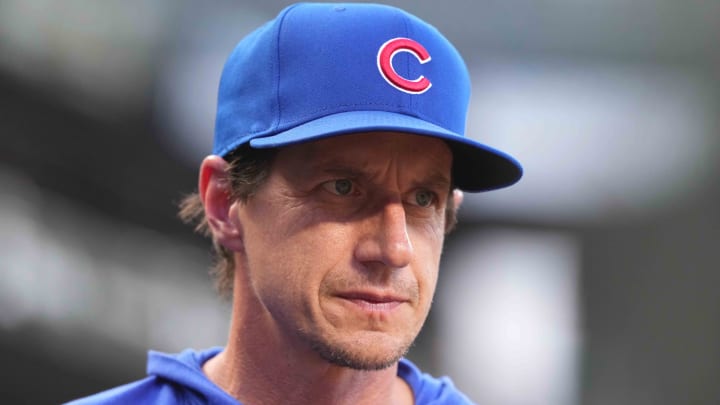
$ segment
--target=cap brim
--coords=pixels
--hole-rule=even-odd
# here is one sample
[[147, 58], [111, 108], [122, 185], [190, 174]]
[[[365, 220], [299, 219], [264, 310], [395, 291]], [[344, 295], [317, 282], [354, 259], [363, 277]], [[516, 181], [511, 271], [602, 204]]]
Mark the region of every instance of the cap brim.
[[486, 191], [506, 187], [515, 183], [522, 177], [522, 168], [516, 160], [507, 154], [423, 120], [407, 115], [382, 111], [353, 111], [329, 115], [308, 122], [271, 136], [250, 139], [250, 146], [256, 148], [274, 148], [344, 134], [377, 131], [386, 131], [401, 132], [435, 137], [447, 141], [453, 152], [453, 179], [455, 187], [468, 192]]

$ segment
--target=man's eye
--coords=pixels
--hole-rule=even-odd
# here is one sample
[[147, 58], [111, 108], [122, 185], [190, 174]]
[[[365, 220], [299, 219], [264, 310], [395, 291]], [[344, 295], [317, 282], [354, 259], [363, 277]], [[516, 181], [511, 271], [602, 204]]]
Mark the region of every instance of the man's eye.
[[421, 207], [429, 207], [435, 203], [436, 198], [434, 193], [430, 191], [426, 190], [418, 190], [415, 194], [414, 198], [417, 205]]
[[332, 180], [324, 183], [323, 186], [326, 190], [334, 194], [343, 196], [350, 195], [353, 191], [353, 182], [348, 179], [338, 179], [336, 180]]

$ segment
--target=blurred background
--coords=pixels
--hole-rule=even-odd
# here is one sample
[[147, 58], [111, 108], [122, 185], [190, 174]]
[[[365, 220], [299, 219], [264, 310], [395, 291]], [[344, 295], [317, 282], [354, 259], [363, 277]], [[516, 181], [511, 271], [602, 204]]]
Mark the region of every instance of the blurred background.
[[[719, 163], [720, 141], [720, 2], [663, 0], [570, 1], [566, 0], [431, 1], [389, 1], [434, 24], [461, 50], [471, 70], [473, 86], [468, 132], [477, 139], [509, 152], [524, 164], [526, 175], [517, 186], [502, 191], [466, 196], [458, 230], [448, 238], [434, 310], [409, 357], [434, 375], [448, 374], [477, 403], [497, 405], [717, 404], [720, 399], [720, 216]], [[176, 351], [224, 344], [230, 306], [216, 297], [206, 272], [211, 258], [209, 244], [175, 219], [176, 203], [195, 188], [197, 167], [211, 145], [216, 88], [224, 58], [242, 36], [277, 14], [289, 1], [90, 0], [0, 0], [0, 373], [0, 402], [11, 404], [58, 403], [144, 377], [146, 350]]]

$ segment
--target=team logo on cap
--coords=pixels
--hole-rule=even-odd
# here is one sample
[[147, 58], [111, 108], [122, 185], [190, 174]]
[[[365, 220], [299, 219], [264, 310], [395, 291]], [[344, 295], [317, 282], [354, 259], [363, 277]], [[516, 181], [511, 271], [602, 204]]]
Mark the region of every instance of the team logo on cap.
[[423, 74], [414, 79], [406, 78], [398, 74], [395, 70], [392, 63], [394, 57], [397, 53], [404, 52], [408, 52], [417, 58], [420, 64], [425, 64], [431, 60], [429, 53], [421, 44], [411, 39], [407, 38], [398, 37], [385, 42], [380, 48], [377, 55], [377, 65], [380, 72], [384, 79], [395, 88], [404, 92], [412, 94], [421, 94], [427, 91], [433, 85]]

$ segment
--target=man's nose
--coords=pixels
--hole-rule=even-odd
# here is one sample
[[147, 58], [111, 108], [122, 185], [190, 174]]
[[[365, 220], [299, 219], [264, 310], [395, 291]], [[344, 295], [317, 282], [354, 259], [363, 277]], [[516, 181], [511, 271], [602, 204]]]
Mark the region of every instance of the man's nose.
[[408, 232], [406, 214], [402, 201], [394, 201], [386, 203], [365, 220], [363, 233], [357, 247], [355, 254], [358, 261], [366, 263], [375, 262], [383, 263], [384, 267], [395, 269], [402, 268], [410, 264], [413, 253], [413, 247]]

